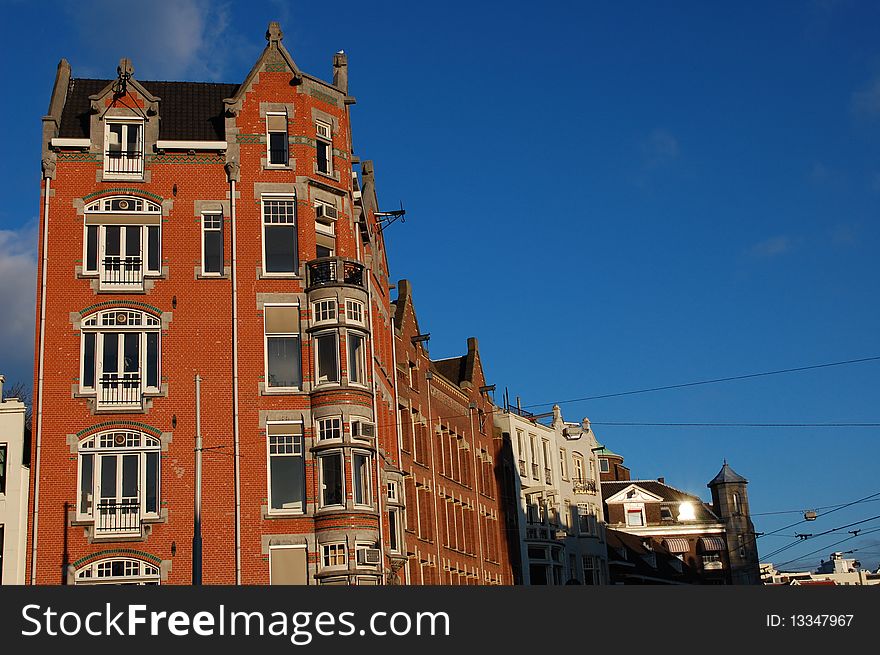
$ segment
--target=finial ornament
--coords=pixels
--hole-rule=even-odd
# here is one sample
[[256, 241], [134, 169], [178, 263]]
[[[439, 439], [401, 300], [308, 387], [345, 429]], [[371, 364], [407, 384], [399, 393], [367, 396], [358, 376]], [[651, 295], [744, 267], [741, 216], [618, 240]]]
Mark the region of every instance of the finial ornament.
[[266, 34], [266, 38], [270, 43], [275, 42], [279, 42], [283, 40], [283, 33], [278, 22], [272, 20], [269, 24]]

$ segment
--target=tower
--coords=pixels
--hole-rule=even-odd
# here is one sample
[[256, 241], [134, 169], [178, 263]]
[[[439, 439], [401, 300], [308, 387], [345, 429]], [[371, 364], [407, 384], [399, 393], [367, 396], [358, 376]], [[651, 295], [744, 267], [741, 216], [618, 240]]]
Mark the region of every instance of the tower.
[[720, 471], [707, 485], [711, 491], [714, 511], [724, 523], [726, 527], [728, 554], [730, 563], [731, 584], [759, 584], [760, 580], [755, 530], [750, 517], [748, 498], [746, 487], [748, 480], [736, 473], [725, 461]]

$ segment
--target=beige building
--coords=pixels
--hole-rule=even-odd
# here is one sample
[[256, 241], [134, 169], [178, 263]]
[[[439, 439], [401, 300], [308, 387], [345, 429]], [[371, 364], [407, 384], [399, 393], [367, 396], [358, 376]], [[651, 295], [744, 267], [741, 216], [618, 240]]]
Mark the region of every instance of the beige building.
[[26, 547], [29, 468], [23, 465], [23, 454], [26, 408], [23, 402], [13, 398], [3, 399], [4, 376], [0, 374], [0, 584], [25, 584], [25, 553]]
[[[518, 583], [527, 585], [608, 584], [607, 552], [601, 504], [602, 500], [596, 452], [600, 448], [586, 418], [580, 423], [566, 423], [557, 405], [549, 415], [535, 415], [518, 408], [509, 406], [495, 412], [495, 426], [510, 445], [510, 452], [517, 475], [512, 476], [519, 498], [518, 525], [521, 562]], [[546, 416], [553, 419], [549, 426], [537, 420]]]

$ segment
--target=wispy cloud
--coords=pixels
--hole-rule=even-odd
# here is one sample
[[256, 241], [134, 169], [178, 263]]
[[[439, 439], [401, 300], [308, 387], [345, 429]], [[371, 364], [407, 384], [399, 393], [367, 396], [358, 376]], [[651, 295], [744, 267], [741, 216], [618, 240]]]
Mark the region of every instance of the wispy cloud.
[[780, 235], [762, 241], [755, 244], [748, 249], [749, 254], [756, 257], [771, 258], [782, 255], [790, 251], [795, 247], [795, 243], [791, 237], [784, 235]]
[[0, 230], [0, 314], [3, 318], [0, 342], [0, 365], [7, 376], [21, 378], [29, 375], [28, 367], [32, 364], [34, 331], [37, 242], [37, 222], [35, 218], [30, 223], [16, 230]]
[[92, 57], [114, 58], [101, 66], [103, 76], [111, 76], [120, 57], [130, 57], [135, 67], [135, 76], [141, 79], [187, 79], [218, 80], [224, 77], [232, 50], [229, 43], [234, 37], [230, 32], [230, 8], [228, 3], [211, 0], [155, 0], [145, 3], [121, 3], [116, 0], [96, 0], [84, 6], [79, 3], [70, 6], [67, 11], [73, 23], [82, 34], [84, 44], [92, 44]]
[[678, 140], [673, 134], [666, 130], [657, 128], [642, 142], [642, 150], [645, 164], [647, 168], [652, 168], [664, 165], [676, 159], [680, 153], [680, 148]]
[[852, 109], [857, 115], [871, 118], [880, 116], [880, 76], [878, 76], [852, 95]]

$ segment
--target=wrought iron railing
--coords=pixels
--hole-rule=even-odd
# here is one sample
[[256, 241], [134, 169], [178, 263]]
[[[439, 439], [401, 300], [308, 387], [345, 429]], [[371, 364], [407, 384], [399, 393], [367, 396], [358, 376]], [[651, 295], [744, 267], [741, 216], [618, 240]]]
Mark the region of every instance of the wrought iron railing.
[[140, 508], [139, 503], [136, 499], [119, 501], [103, 499], [98, 503], [95, 520], [95, 532], [102, 535], [111, 534], [125, 534], [140, 533], [141, 529], [140, 518]]
[[331, 284], [345, 284], [365, 288], [364, 265], [358, 262], [335, 257], [315, 259], [307, 263], [308, 288]]
[[574, 493], [596, 493], [597, 489], [595, 480], [580, 478], [573, 478], [572, 483]]
[[140, 256], [108, 256], [103, 259], [101, 275], [101, 285], [108, 287], [140, 288], [143, 284], [143, 262]]
[[105, 153], [105, 173], [120, 175], [142, 175], [144, 158], [142, 151], [131, 151], [112, 150]]
[[100, 382], [100, 394], [98, 400], [99, 407], [129, 407], [134, 408], [142, 406], [142, 390], [140, 373], [106, 373], [101, 375]]

